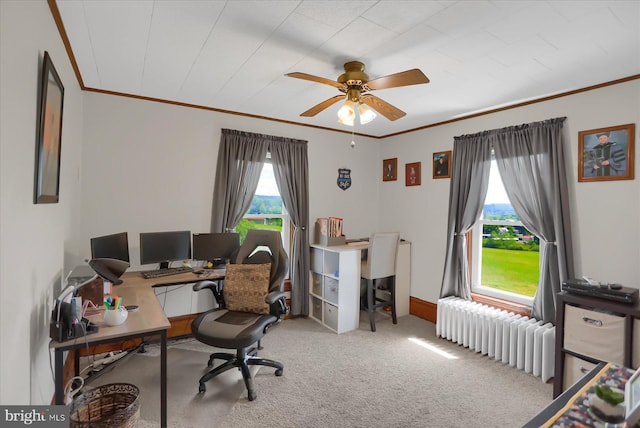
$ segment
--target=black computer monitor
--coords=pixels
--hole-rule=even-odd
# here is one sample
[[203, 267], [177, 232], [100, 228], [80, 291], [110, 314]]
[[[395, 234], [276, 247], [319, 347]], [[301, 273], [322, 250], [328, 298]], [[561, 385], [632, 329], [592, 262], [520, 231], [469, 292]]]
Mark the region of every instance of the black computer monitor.
[[140, 264], [147, 264], [160, 263], [160, 269], [169, 268], [169, 262], [187, 260], [191, 259], [191, 231], [171, 231], [169, 232], [158, 232], [140, 233]]
[[214, 263], [214, 265], [224, 263], [240, 246], [240, 237], [239, 233], [202, 233], [193, 235], [193, 259], [203, 261]]
[[129, 254], [128, 237], [127, 232], [123, 232], [114, 234], [91, 238], [90, 240], [91, 250], [91, 259], [102, 258], [107, 258], [120, 260], [130, 262]]

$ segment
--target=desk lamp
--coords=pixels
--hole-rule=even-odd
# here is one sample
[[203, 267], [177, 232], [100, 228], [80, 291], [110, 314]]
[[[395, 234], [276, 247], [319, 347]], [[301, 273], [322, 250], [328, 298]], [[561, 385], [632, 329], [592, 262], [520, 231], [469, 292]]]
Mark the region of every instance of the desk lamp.
[[129, 262], [121, 260], [108, 258], [95, 258], [88, 261], [89, 265], [96, 273], [98, 275], [105, 280], [117, 285], [121, 284], [123, 281], [119, 278], [126, 270], [130, 266]]

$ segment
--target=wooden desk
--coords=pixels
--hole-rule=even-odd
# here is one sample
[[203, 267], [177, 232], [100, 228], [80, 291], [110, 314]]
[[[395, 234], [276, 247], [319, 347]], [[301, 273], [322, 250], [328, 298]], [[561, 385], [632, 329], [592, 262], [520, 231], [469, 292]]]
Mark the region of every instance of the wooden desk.
[[562, 409], [571, 401], [575, 399], [576, 393], [583, 389], [585, 385], [593, 381], [594, 379], [606, 365], [605, 363], [600, 363], [587, 373], [577, 382], [565, 391], [533, 418], [522, 427], [525, 428], [539, 428], [546, 424]]
[[[193, 273], [187, 273], [151, 279], [146, 279], [138, 272], [127, 272], [122, 276], [123, 284], [113, 287], [113, 293], [123, 298], [124, 305], [139, 305], [139, 310], [135, 312], [130, 312], [126, 321], [118, 326], [107, 326], [98, 321], [99, 331], [86, 336], [62, 342], [50, 341], [50, 348], [55, 350], [55, 404], [64, 404], [63, 365], [63, 351], [75, 350], [88, 346], [125, 341], [131, 339], [159, 335], [161, 340], [160, 377], [161, 413], [160, 423], [161, 427], [165, 428], [167, 423], [167, 331], [171, 325], [164, 312], [152, 288], [154, 286], [177, 284], [192, 283], [205, 279], [219, 279], [224, 276], [212, 276], [205, 278]], [[75, 354], [75, 374], [79, 374], [79, 353]]]
[[596, 421], [588, 409], [588, 395], [593, 393], [593, 384], [614, 386], [624, 391], [626, 383], [633, 373], [633, 370], [616, 364], [600, 362], [579, 380], [566, 390], [537, 415], [525, 424], [522, 428], [547, 428], [553, 426], [605, 426], [600, 421]]

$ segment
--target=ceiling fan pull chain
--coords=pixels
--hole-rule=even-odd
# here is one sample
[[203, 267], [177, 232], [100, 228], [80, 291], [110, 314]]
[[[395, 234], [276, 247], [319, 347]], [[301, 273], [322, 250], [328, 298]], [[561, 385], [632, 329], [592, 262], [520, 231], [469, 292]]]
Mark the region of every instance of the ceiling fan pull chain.
[[354, 139], [355, 125], [355, 120], [352, 129], [352, 139], [350, 144], [351, 148], [355, 148], [356, 144]]

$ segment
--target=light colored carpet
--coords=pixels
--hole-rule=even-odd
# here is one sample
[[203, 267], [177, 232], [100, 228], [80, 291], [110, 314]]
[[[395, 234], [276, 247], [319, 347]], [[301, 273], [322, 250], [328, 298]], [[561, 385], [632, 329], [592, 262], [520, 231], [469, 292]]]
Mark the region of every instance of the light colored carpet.
[[[203, 373], [210, 348], [191, 340], [171, 343], [169, 352], [168, 407], [169, 426], [175, 428], [202, 427], [244, 428], [255, 427], [513, 427], [521, 426], [552, 400], [552, 386], [530, 375], [435, 336], [435, 325], [413, 316], [400, 317], [396, 326], [382, 314], [376, 332], [372, 334], [364, 315], [359, 330], [337, 335], [310, 319], [286, 320], [263, 339], [262, 356], [279, 360], [285, 364], [284, 376], [276, 377], [272, 368], [260, 368], [255, 375], [256, 400], [249, 403], [239, 371], [231, 369], [221, 377], [208, 381], [205, 395], [197, 395], [198, 378]], [[158, 370], [152, 349], [147, 356], [135, 356], [99, 380], [104, 384], [124, 368], [128, 380], [143, 389], [140, 428], [157, 427], [159, 418], [157, 380]], [[450, 359], [435, 351], [444, 352]]]
[[[206, 372], [209, 355], [214, 349], [189, 339], [169, 343], [167, 355], [168, 372], [167, 377], [168, 393], [167, 406], [168, 426], [174, 428], [221, 426], [214, 422], [222, 420], [236, 402], [246, 393], [245, 386], [239, 371], [232, 369], [216, 377], [215, 381], [208, 382], [206, 394], [198, 394], [198, 379]], [[135, 353], [108, 369], [107, 373], [102, 374], [89, 384], [89, 388], [109, 383], [125, 382], [135, 384], [140, 390], [140, 420], [137, 426], [144, 428], [158, 427], [160, 418], [160, 348], [156, 345], [148, 345], [145, 353]], [[254, 375], [258, 370], [251, 368]]]

